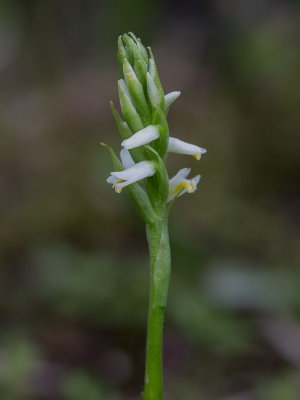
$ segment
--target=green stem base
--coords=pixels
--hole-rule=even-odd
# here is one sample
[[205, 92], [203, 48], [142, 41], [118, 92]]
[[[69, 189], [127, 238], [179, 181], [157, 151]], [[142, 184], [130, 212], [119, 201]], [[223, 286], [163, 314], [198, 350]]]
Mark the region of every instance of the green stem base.
[[170, 251], [168, 231], [167, 218], [165, 217], [152, 225], [147, 225], [147, 237], [149, 245], [150, 255], [150, 293], [148, 319], [146, 354], [145, 385], [143, 396], [143, 400], [162, 400], [163, 396], [162, 356], [163, 323], [164, 317], [164, 313], [166, 305], [170, 272]]

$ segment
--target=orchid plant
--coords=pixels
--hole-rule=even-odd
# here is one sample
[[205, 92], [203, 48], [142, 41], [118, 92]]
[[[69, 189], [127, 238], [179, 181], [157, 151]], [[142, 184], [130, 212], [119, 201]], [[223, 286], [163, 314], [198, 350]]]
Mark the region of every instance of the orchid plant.
[[165, 95], [159, 78], [157, 69], [151, 49], [146, 50], [140, 40], [132, 32], [119, 36], [117, 57], [120, 69], [121, 78], [118, 82], [118, 89], [123, 119], [120, 115], [111, 101], [111, 108], [122, 139], [120, 159], [108, 145], [102, 143], [110, 152], [114, 166], [114, 170], [106, 180], [118, 194], [125, 188], [137, 211], [146, 224], [146, 231], [150, 255], [150, 293], [147, 335], [145, 376], [143, 400], [161, 400], [163, 396], [162, 363], [162, 351], [163, 321], [166, 304], [170, 272], [170, 250], [168, 230], [168, 217], [170, 209], [175, 199], [185, 193], [193, 193], [196, 189], [201, 175], [188, 179], [190, 168], [182, 168], [173, 178], [169, 179], [166, 167], [166, 159], [168, 152], [191, 155], [199, 160], [206, 150], [200, 147], [169, 136], [167, 117], [170, 106], [180, 95], [180, 91], [174, 91]]

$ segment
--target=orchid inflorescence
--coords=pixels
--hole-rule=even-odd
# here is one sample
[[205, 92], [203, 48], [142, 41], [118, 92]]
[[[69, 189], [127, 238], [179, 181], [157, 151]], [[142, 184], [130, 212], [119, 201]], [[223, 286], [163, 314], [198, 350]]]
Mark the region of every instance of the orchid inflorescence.
[[[167, 152], [173, 152], [181, 154], [193, 155], [198, 161], [207, 150], [200, 147], [169, 136], [169, 130], [166, 118], [171, 105], [180, 95], [180, 91], [174, 91], [165, 95], [158, 74], [157, 69], [151, 49], [146, 50], [139, 39], [132, 32], [119, 36], [117, 57], [120, 69], [121, 78], [118, 82], [118, 89], [123, 118], [120, 115], [111, 101], [112, 112], [123, 140], [121, 144], [120, 160], [110, 147], [105, 145], [111, 153], [115, 169], [106, 181], [111, 184], [117, 193], [121, 192], [124, 186], [136, 206], [140, 214], [147, 223], [153, 222], [157, 211], [176, 198], [187, 192], [191, 193], [196, 190], [200, 175], [187, 179], [191, 169], [185, 168], [181, 169], [173, 178], [169, 180], [165, 164]], [[140, 184], [144, 179], [145, 187]]]

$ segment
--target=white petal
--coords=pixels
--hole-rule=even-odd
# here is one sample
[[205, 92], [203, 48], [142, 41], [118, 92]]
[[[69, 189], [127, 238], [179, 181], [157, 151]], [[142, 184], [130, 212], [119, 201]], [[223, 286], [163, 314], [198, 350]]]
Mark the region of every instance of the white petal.
[[129, 151], [126, 149], [124, 148], [120, 151], [120, 155], [123, 167], [126, 169], [127, 169], [131, 167], [135, 164], [131, 156]]
[[150, 125], [145, 128], [137, 132], [129, 138], [125, 140], [121, 143], [122, 147], [129, 149], [135, 148], [146, 144], [151, 142], [159, 137], [159, 133], [158, 129], [154, 126]]
[[107, 179], [107, 182], [111, 184], [115, 184], [115, 182], [119, 179], [114, 176], [110, 175]]
[[180, 96], [181, 92], [179, 91], [174, 91], [169, 93], [164, 96], [165, 100], [165, 105], [166, 109]]
[[170, 178], [169, 184], [172, 185], [176, 185], [177, 182], [179, 182], [184, 179], [188, 176], [191, 170], [191, 168], [184, 168], [180, 170], [179, 170], [175, 176], [171, 179]]
[[201, 175], [197, 175], [192, 179], [193, 185], [194, 183], [195, 189], [193, 190], [197, 190], [196, 189], [201, 177]]
[[188, 143], [176, 138], [170, 137], [169, 139], [168, 148], [168, 152], [176, 152], [174, 153], [193, 155], [196, 159], [200, 159], [201, 155], [206, 153], [206, 149], [200, 147], [193, 144]]

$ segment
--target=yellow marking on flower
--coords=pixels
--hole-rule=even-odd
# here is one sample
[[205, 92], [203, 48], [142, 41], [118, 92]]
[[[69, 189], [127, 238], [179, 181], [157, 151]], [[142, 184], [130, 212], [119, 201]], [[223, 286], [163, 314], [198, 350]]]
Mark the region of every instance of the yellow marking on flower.
[[116, 185], [119, 183], [125, 182], [125, 180], [119, 180], [114, 183], [114, 188], [117, 193], [121, 193], [123, 189], [122, 187], [117, 188]]
[[184, 182], [180, 182], [175, 189], [175, 193], [173, 194], [177, 195], [183, 188], [186, 188], [187, 192], [190, 192], [189, 184], [187, 182], [183, 181]]
[[200, 154], [193, 154], [193, 156], [196, 160], [200, 160], [201, 156]]

